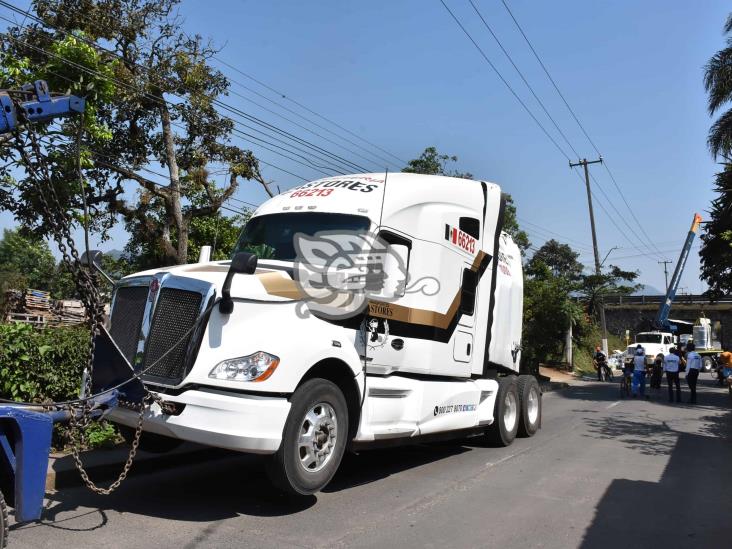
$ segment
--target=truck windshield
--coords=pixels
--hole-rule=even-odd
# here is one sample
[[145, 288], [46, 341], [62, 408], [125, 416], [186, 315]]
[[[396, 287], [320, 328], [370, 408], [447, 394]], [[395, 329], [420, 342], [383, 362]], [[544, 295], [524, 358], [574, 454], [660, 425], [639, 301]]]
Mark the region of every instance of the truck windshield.
[[641, 333], [636, 335], [636, 343], [656, 343], [660, 344], [662, 340], [661, 339], [661, 334], [647, 333]]
[[293, 240], [293, 236], [297, 233], [302, 233], [311, 236], [320, 231], [338, 231], [362, 233], [369, 229], [370, 221], [367, 217], [354, 215], [318, 212], [294, 212], [258, 216], [250, 219], [244, 228], [239, 238], [234, 253], [243, 251], [254, 253], [261, 259], [272, 259], [286, 261], [293, 261], [296, 256]]

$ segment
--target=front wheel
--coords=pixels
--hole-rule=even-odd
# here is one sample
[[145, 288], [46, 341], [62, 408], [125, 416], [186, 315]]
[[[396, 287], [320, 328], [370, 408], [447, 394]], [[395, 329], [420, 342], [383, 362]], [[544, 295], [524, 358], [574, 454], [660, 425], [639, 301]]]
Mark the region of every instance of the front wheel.
[[511, 444], [515, 438], [517, 434], [519, 424], [520, 404], [515, 376], [511, 375], [505, 377], [499, 378], [499, 387], [494, 408], [494, 420], [486, 432], [488, 439], [493, 443], [502, 446], [507, 446]]
[[702, 363], [703, 371], [708, 372], [714, 372], [715, 370], [715, 363], [714, 359], [710, 356], [703, 356], [702, 359]]
[[341, 390], [333, 383], [325, 379], [315, 378], [306, 382], [296, 390], [291, 399], [291, 409], [284, 430], [279, 450], [268, 460], [267, 471], [272, 482], [283, 491], [297, 495], [308, 495], [318, 492], [329, 483], [339, 466], [345, 450], [349, 424], [347, 404]]

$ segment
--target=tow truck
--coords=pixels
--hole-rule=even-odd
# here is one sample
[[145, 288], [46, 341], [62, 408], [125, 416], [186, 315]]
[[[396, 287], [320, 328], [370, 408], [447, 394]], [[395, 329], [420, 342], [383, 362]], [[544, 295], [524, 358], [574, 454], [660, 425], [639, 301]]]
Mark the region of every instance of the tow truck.
[[653, 330], [648, 332], [641, 332], [635, 335], [635, 343], [627, 347], [624, 359], [626, 365], [632, 363], [637, 345], [641, 345], [645, 352], [647, 365], [652, 365], [656, 356], [660, 354], [668, 354], [672, 346], [678, 345], [679, 322], [669, 318], [672, 307], [692, 244], [702, 221], [702, 217], [696, 212], [691, 226], [681, 251], [665, 296], [653, 322]]

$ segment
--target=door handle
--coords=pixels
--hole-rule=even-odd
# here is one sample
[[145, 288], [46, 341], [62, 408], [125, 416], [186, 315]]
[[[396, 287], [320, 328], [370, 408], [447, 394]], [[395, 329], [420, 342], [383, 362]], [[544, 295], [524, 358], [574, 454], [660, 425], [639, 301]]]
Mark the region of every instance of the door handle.
[[467, 346], [467, 355], [470, 355], [471, 353], [471, 343], [468, 343]]

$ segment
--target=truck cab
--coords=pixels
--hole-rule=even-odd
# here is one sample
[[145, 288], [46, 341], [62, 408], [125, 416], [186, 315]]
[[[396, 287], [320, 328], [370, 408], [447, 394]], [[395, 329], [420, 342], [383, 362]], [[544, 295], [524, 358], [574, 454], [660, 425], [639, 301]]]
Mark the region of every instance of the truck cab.
[[641, 332], [635, 335], [635, 344], [628, 346], [625, 355], [624, 362], [627, 364], [632, 364], [636, 349], [639, 344], [643, 347], [645, 353], [647, 365], [652, 365], [657, 355], [660, 354], [666, 355], [675, 344], [674, 337], [671, 332], [655, 331], [649, 332]]
[[[274, 483], [286, 491], [304, 495], [320, 490], [332, 477], [346, 449], [420, 440], [436, 435], [486, 434], [501, 444], [509, 444], [517, 434], [534, 435], [541, 421], [541, 391], [533, 376], [520, 375], [523, 282], [520, 250], [502, 229], [505, 203], [499, 187], [493, 183], [438, 176], [381, 173], [341, 176], [318, 180], [284, 192], [259, 206], [243, 229], [233, 260], [175, 266], [137, 273], [120, 280], [114, 292], [108, 331], [120, 353], [158, 400], [142, 416], [144, 436], [190, 441], [268, 456], [268, 470]], [[112, 420], [131, 428], [138, 424], [138, 411], [122, 407], [112, 413]], [[248, 272], [238, 266], [245, 263], [253, 267]]]

